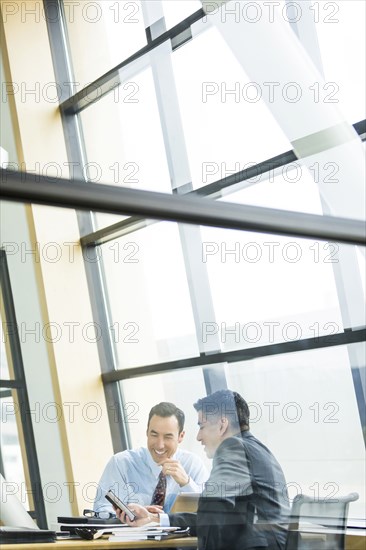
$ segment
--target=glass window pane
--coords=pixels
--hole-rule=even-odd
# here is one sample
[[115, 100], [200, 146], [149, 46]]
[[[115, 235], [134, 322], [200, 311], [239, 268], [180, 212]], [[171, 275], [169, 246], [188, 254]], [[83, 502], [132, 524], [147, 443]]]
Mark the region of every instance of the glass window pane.
[[111, 312], [112, 338], [115, 344], [118, 368], [124, 368], [199, 355], [187, 278], [183, 261], [183, 256], [179, 238], [178, 225], [162, 221], [137, 232], [101, 246], [101, 255], [103, 262]]
[[272, 450], [283, 468], [292, 498], [298, 491], [309, 495], [335, 497], [355, 491], [360, 494], [360, 499], [351, 505], [350, 517], [364, 517], [365, 503], [365, 462], [363, 434], [353, 380], [350, 358], [353, 352], [365, 357], [366, 349], [363, 343], [323, 349], [277, 355], [229, 365], [225, 368], [229, 388], [238, 391], [250, 403], [252, 432]]
[[162, 0], [163, 7], [165, 20], [167, 29], [171, 28], [190, 15], [195, 12], [202, 8], [202, 3], [198, 0], [173, 0]]
[[366, 18], [365, 3], [357, 0], [350, 0], [346, 2], [335, 2], [314, 4], [314, 12], [326, 83], [328, 83], [327, 94], [336, 100], [342, 112], [350, 123], [355, 123], [366, 118], [365, 91], [365, 73], [364, 68], [366, 64], [366, 50], [364, 24]]
[[120, 331], [114, 336], [118, 356], [117, 369], [195, 356], [204, 349], [226, 351], [335, 334], [350, 328], [364, 325], [365, 284], [362, 268], [364, 251], [354, 247], [321, 241], [207, 227], [200, 227], [201, 243], [190, 242], [190, 258], [183, 254], [177, 225], [161, 221], [101, 247], [110, 302], [112, 324]]
[[362, 287], [364, 296], [366, 296], [366, 280], [365, 259], [365, 249], [361, 249], [359, 246], [357, 249], [357, 258]]
[[93, 225], [96, 230], [102, 229], [123, 221], [129, 218], [125, 216], [113, 214], [109, 214], [97, 212], [92, 213]]
[[[15, 489], [15, 493], [26, 509], [29, 509], [29, 502], [26, 487], [22, 453], [20, 442], [19, 425], [18, 419], [19, 411], [19, 406], [12, 396], [2, 397], [0, 394], [0, 417], [1, 427], [0, 436], [1, 454], [4, 470], [4, 476], [6, 480], [13, 483], [12, 487]], [[3, 394], [8, 392], [3, 390]]]
[[[300, 161], [297, 161], [286, 165], [276, 170], [271, 169], [266, 173], [258, 175], [242, 183], [237, 186], [243, 185], [243, 189], [231, 193], [229, 189], [227, 195], [224, 200], [229, 202], [278, 209], [315, 214], [321, 214], [323, 213], [318, 186], [309, 171]], [[323, 170], [322, 176], [323, 180], [327, 177], [330, 178], [334, 169], [330, 163], [328, 167], [331, 170]]]
[[162, 401], [168, 401], [173, 403], [184, 411], [186, 417], [185, 428], [186, 433], [181, 447], [199, 455], [208, 467], [210, 467], [210, 461], [208, 461], [203, 449], [196, 440], [197, 430], [197, 414], [193, 407], [193, 403], [206, 394], [202, 369], [198, 368], [193, 368], [162, 374], [148, 376], [138, 379], [124, 380], [121, 384], [126, 400], [126, 407], [128, 427], [130, 432], [132, 447], [146, 446], [146, 428], [149, 411], [153, 406]]
[[292, 147], [261, 98], [260, 90], [250, 80], [217, 30], [213, 28], [207, 30], [174, 52], [172, 58], [191, 171], [193, 186], [197, 188], [217, 180], [241, 169], [291, 149]]
[[163, 192], [171, 192], [170, 180], [151, 69], [147, 69], [135, 76], [133, 80], [124, 83], [107, 95], [80, 113], [82, 123], [88, 164], [85, 169], [90, 181], [98, 183], [105, 183]]
[[202, 231], [202, 260], [207, 266], [216, 319], [208, 319], [202, 331], [203, 340], [208, 342], [219, 335], [224, 350], [264, 345], [270, 343], [316, 337], [323, 334], [330, 334], [343, 331], [343, 324], [333, 269], [334, 264], [339, 262], [337, 244], [263, 234], [204, 227]]
[[[0, 329], [0, 336], [1, 340], [0, 345], [0, 379], [10, 379], [9, 365], [7, 355], [6, 343], [8, 343], [8, 339], [9, 337], [7, 333], [7, 326], [5, 322], [4, 324], [1, 318]], [[3, 330], [5, 327], [5, 331]]]
[[64, 0], [64, 10], [77, 91], [96, 79], [146, 45], [146, 37], [140, 0], [99, 0], [92, 2], [77, 2]]

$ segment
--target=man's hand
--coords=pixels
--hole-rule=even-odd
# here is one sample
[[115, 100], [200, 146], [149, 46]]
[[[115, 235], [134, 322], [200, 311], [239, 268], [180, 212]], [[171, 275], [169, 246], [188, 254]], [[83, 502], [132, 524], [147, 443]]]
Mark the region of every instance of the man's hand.
[[190, 480], [190, 476], [186, 472], [182, 466], [179, 461], [168, 458], [161, 463], [162, 467], [162, 470], [165, 475], [169, 475], [182, 487], [188, 484]]
[[128, 504], [128, 508], [133, 511], [136, 516], [135, 520], [131, 521], [126, 514], [118, 509], [116, 510], [116, 514], [120, 521], [132, 527], [140, 527], [145, 525], [151, 522], [159, 522], [159, 515], [158, 515], [161, 511], [160, 507], [156, 506], [150, 506], [146, 508], [136, 504], [132, 503]]
[[149, 506], [145, 506], [146, 510], [151, 513], [155, 514], [159, 514], [163, 512], [163, 506], [157, 505], [147, 505]]

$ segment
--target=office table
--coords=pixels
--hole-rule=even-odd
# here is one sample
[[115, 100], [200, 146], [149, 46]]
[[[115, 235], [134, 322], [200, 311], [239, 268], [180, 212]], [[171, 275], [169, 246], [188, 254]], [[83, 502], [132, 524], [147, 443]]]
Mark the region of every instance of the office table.
[[85, 540], [60, 540], [53, 543], [37, 543], [31, 544], [27, 543], [13, 544], [1, 544], [1, 550], [88, 550], [99, 550], [148, 549], [154, 549], [159, 550], [162, 548], [178, 548], [197, 547], [197, 539], [194, 537], [171, 539], [163, 541], [149, 540], [139, 541], [111, 542], [105, 539], [98, 539], [89, 541]]
[[[197, 539], [194, 537], [186, 537], [161, 541], [149, 540], [139, 541], [111, 542], [105, 539], [99, 539], [91, 541], [81, 540], [64, 540], [53, 543], [31, 544], [27, 543], [15, 544], [1, 544], [1, 550], [97, 550], [111, 550], [138, 549], [142, 550], [147, 549], [154, 549], [159, 550], [165, 548], [197, 548]], [[346, 550], [366, 550], [366, 531], [362, 529], [347, 529], [345, 546]]]

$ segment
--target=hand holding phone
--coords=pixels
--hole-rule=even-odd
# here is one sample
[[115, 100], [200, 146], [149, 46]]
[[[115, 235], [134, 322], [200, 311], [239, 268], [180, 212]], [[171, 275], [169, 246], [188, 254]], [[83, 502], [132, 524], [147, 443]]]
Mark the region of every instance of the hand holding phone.
[[112, 490], [109, 490], [105, 496], [106, 499], [116, 508], [117, 508], [126, 514], [130, 520], [130, 521], [134, 521], [136, 517], [136, 516], [133, 511], [129, 509], [127, 505], [122, 502], [113, 492]]

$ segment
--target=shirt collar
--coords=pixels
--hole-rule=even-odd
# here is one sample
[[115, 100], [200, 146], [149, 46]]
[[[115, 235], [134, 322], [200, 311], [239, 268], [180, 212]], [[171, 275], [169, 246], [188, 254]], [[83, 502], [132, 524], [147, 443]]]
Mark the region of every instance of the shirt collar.
[[[162, 469], [162, 467], [154, 461], [151, 455], [151, 454], [147, 448], [143, 448], [144, 450], [145, 459], [146, 463], [149, 467], [156, 478], [158, 477]], [[178, 448], [176, 452], [171, 458], [175, 460], [177, 460], [178, 459], [179, 449]]]

